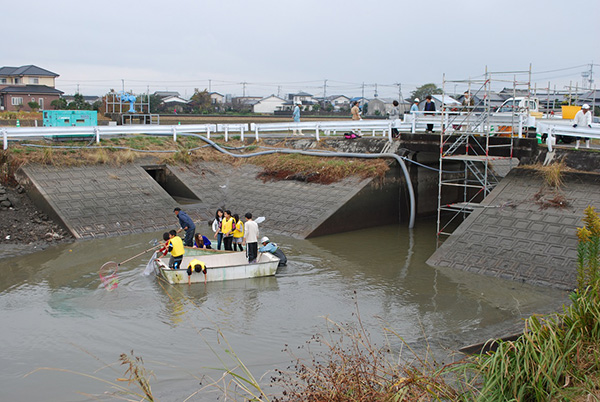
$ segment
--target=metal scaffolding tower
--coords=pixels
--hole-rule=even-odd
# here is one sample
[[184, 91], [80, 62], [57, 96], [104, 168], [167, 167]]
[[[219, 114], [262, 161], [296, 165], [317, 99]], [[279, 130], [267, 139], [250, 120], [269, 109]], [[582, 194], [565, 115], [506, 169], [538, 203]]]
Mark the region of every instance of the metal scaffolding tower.
[[[529, 114], [529, 110], [519, 110], [515, 108], [507, 113], [495, 114], [490, 101], [493, 83], [511, 82], [513, 86], [513, 98], [516, 98], [517, 88], [527, 86], [522, 91], [529, 97], [530, 90], [531, 68], [526, 71], [496, 72], [486, 72], [483, 79], [451, 81], [444, 78], [442, 89], [445, 98], [447, 84], [464, 85], [467, 89], [468, 96], [461, 107], [452, 109], [442, 104], [442, 118], [443, 124], [440, 137], [437, 231], [438, 238], [449, 235], [467, 215], [480, 206], [481, 201], [491, 192], [501, 179], [494, 168], [494, 165], [507, 165], [512, 169], [513, 137], [522, 135], [523, 119]], [[517, 81], [517, 75], [528, 74], [527, 81]], [[507, 74], [514, 74], [514, 78], [509, 81], [501, 77]], [[495, 137], [504, 137], [496, 141]]]

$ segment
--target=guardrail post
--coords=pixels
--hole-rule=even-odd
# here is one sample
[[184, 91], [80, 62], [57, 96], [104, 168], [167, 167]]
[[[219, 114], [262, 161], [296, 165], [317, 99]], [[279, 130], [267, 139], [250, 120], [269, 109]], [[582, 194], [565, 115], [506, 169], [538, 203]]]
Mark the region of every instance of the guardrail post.
[[228, 142], [228, 125], [225, 125], [225, 142]]
[[4, 129], [2, 129], [3, 141], [3, 149], [6, 150], [8, 146], [7, 135], [7, 131], [4, 127]]
[[211, 127], [207, 126], [207, 138], [210, 139], [210, 132], [211, 134], [210, 128]]
[[176, 126], [172, 126], [173, 140], [175, 143], [177, 140], [177, 135]]
[[100, 141], [100, 131], [98, 126], [95, 126], [94, 129], [94, 131], [96, 139], [96, 140], [97, 145]]
[[255, 132], [255, 139], [257, 143], [259, 140], [259, 130], [257, 125], [256, 124], [254, 128]]
[[244, 139], [244, 127], [242, 126], [240, 130], [241, 140], [243, 143]]
[[416, 123], [417, 115], [415, 114], [412, 120], [411, 125], [411, 132], [413, 135], [416, 131]]
[[555, 139], [555, 128], [551, 126], [548, 132], [548, 135], [546, 140], [549, 153], [550, 152], [552, 152], [552, 146]]
[[[392, 139], [392, 123], [390, 120], [390, 123], [388, 125], [388, 139], [391, 143]], [[394, 121], [394, 127], [396, 123], [397, 121], [398, 120]], [[384, 131], [384, 135], [385, 137], [385, 133]]]
[[523, 121], [524, 117], [523, 114], [520, 114], [519, 119], [518, 134], [518, 138], [522, 138], [523, 130]]
[[319, 126], [320, 125], [317, 125], [315, 131], [315, 139], [318, 141], [320, 141]]

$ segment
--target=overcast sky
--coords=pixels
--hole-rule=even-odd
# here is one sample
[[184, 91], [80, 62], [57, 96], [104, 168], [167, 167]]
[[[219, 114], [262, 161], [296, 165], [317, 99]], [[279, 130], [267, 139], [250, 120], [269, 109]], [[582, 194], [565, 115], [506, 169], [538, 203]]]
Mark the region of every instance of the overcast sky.
[[[189, 97], [195, 88], [242, 95], [245, 81], [246, 95], [284, 94], [302, 90], [321, 97], [327, 79], [327, 94], [361, 95], [363, 82], [367, 98], [374, 96], [376, 83], [379, 97], [397, 96], [400, 82], [404, 98], [419, 85], [431, 82], [441, 85], [445, 74], [447, 80], [481, 78], [485, 71], [519, 71], [533, 69], [532, 84], [560, 89], [572, 82], [581, 85], [583, 72], [594, 62], [594, 80], [600, 85], [600, 0], [508, 0], [498, 1], [476, 0], [394, 0], [366, 1], [312, 0], [126, 1], [29, 0], [3, 7], [2, 30], [5, 36], [0, 45], [0, 63], [5, 66], [36, 65], [59, 74], [56, 86], [70, 95], [78, 88], [83, 95], [102, 95], [112, 88], [120, 90], [122, 86], [137, 93], [160, 90], [175, 90]], [[466, 89], [463, 83], [450, 83], [446, 89], [452, 92]], [[512, 80], [515, 74], [506, 74], [503, 79]], [[527, 81], [527, 75], [519, 75], [517, 79]]]

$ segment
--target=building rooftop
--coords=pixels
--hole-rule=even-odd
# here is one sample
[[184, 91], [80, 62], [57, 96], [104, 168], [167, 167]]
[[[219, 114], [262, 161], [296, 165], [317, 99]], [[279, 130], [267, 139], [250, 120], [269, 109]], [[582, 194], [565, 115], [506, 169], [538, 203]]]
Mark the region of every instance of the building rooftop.
[[10, 67], [8, 66], [0, 67], [0, 76], [39, 76], [58, 77], [59, 75], [48, 70], [38, 67], [34, 65], [25, 65], [27, 66], [15, 67]]

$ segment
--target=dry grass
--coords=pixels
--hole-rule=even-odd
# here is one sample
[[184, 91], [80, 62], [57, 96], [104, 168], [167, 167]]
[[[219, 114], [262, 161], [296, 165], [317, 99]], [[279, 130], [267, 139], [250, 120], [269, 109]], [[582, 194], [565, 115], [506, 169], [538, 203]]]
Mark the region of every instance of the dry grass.
[[324, 184], [329, 184], [351, 176], [363, 178], [383, 177], [389, 169], [389, 164], [382, 159], [354, 159], [331, 157], [324, 158], [297, 154], [275, 154], [256, 157], [252, 162], [264, 168], [264, 171], [259, 174], [259, 178], [265, 180], [294, 180]]
[[[250, 163], [260, 166], [265, 170], [258, 176], [264, 180], [295, 180], [328, 184], [352, 176], [362, 178], [382, 178], [389, 169], [389, 163], [381, 159], [370, 159], [318, 157], [295, 154], [279, 154], [265, 155], [249, 158], [238, 158], [219, 152], [211, 147], [205, 147], [206, 143], [197, 137], [180, 136], [175, 144], [170, 137], [138, 136], [112, 138], [104, 141], [98, 146], [75, 141], [60, 142], [55, 148], [42, 141], [32, 146], [15, 144], [2, 153], [3, 168], [1, 172], [0, 180], [6, 184], [14, 180], [14, 173], [19, 167], [29, 163], [33, 163], [56, 166], [74, 166], [102, 164], [121, 165], [131, 163], [140, 158], [154, 158], [157, 164], [175, 164], [190, 165], [199, 161], [220, 162], [236, 167], [246, 163]], [[240, 148], [231, 152], [242, 154], [250, 154], [259, 150], [257, 145], [248, 145], [238, 140], [233, 140], [223, 143], [216, 139], [217, 144], [231, 149]], [[282, 142], [272, 147], [286, 148], [286, 143]], [[323, 143], [322, 148], [327, 149], [328, 145]], [[151, 152], [170, 150], [173, 152]]]

